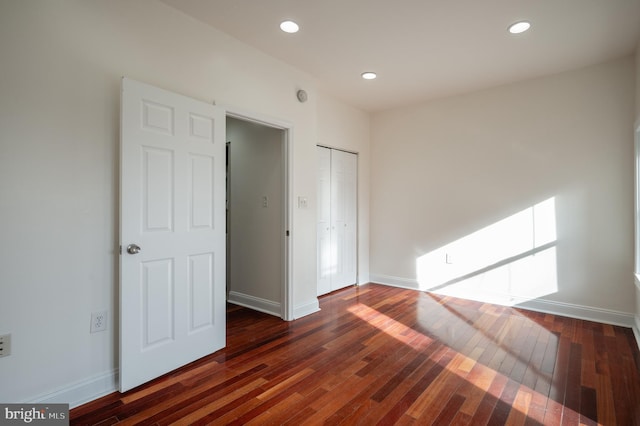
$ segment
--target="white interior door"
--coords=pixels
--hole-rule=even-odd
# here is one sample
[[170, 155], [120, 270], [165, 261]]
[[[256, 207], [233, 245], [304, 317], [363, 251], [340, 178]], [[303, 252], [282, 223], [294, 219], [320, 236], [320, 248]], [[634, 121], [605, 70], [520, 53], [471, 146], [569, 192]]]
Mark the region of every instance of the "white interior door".
[[356, 225], [357, 185], [356, 179], [357, 173], [357, 155], [339, 150], [331, 150], [331, 229], [332, 255], [334, 266], [334, 272], [331, 282], [331, 291], [336, 290], [356, 283], [356, 248], [357, 244]]
[[318, 244], [317, 261], [318, 274], [317, 281], [317, 291], [318, 295], [325, 294], [331, 292], [331, 277], [334, 272], [335, 267], [335, 263], [332, 259], [331, 230], [331, 149], [317, 146], [317, 166], [318, 171], [317, 192], [318, 217], [317, 230], [317, 240]]
[[125, 391], [215, 351], [225, 346], [225, 119], [223, 110], [212, 105], [125, 78], [122, 82], [121, 133], [120, 302], [120, 390]]
[[357, 155], [338, 150], [321, 147], [317, 147], [318, 175], [318, 219], [317, 230], [318, 252], [318, 275], [317, 279], [318, 295], [322, 295], [349, 285], [356, 284], [357, 280]]

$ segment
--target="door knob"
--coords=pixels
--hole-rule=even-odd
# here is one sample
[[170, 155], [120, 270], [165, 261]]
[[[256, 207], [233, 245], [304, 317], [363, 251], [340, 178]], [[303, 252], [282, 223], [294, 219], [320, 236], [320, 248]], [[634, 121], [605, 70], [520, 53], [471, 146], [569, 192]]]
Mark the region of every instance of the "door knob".
[[141, 249], [138, 245], [134, 244], [131, 244], [127, 246], [127, 253], [131, 254], [135, 254], [139, 253]]

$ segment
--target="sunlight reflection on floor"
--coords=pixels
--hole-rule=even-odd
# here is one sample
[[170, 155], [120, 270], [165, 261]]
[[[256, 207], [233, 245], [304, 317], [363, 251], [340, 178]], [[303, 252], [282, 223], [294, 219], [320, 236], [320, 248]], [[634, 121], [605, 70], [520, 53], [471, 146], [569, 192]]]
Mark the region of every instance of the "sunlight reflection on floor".
[[[417, 330], [423, 328], [445, 345], [439, 352], [445, 350], [454, 352], [453, 357], [442, 357], [437, 354], [432, 358], [438, 359], [444, 370], [429, 386], [438, 389], [440, 383], [448, 382], [448, 375], [453, 374], [473, 385], [474, 391], [488, 394], [499, 400], [504, 397], [503, 387], [491, 385], [497, 380], [509, 382], [510, 378], [480, 361], [480, 355], [487, 349], [487, 345], [497, 347], [496, 351], [505, 353], [505, 358], [512, 358], [514, 363], [520, 363], [529, 367], [530, 353], [522, 354], [508, 345], [509, 339], [515, 337], [499, 333], [494, 336], [486, 333], [472, 321], [456, 310], [438, 303], [429, 305], [427, 310], [423, 305], [418, 306], [416, 327], [410, 327], [368, 306], [360, 304], [347, 308], [350, 312], [403, 344], [407, 345], [418, 351], [422, 351], [437, 340]], [[513, 407], [509, 415], [510, 423], [525, 419], [531, 415], [542, 420], [547, 409], [562, 409], [570, 411], [578, 416], [570, 407], [562, 407], [558, 402], [548, 399], [549, 395], [541, 393], [521, 383], [517, 385], [517, 393], [512, 401], [504, 401]], [[558, 340], [556, 336], [548, 330], [523, 316], [517, 315], [509, 320], [527, 322], [526, 327], [533, 327], [536, 334], [545, 333], [545, 338]], [[537, 380], [547, 383], [543, 388], [550, 389], [552, 376], [536, 369]], [[417, 399], [407, 411], [411, 415], [413, 405], [417, 407], [427, 402], [421, 400], [432, 396], [432, 392], [426, 392]], [[465, 335], [481, 336], [485, 343], [463, 340]], [[444, 316], [448, 320], [435, 323], [432, 318], [442, 318]], [[496, 316], [489, 312], [485, 312], [481, 315]], [[434, 309], [442, 312], [434, 313]]]

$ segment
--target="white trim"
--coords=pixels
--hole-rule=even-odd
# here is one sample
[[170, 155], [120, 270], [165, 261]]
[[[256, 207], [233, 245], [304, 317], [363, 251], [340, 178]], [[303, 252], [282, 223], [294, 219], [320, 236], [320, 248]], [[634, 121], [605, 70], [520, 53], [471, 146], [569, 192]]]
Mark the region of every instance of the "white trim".
[[295, 250], [293, 248], [294, 210], [293, 189], [293, 153], [294, 127], [289, 124], [285, 131], [285, 137], [283, 153], [285, 166], [284, 175], [285, 186], [284, 195], [286, 201], [284, 223], [284, 231], [289, 234], [283, 238], [285, 238], [284, 248], [285, 252], [283, 269], [285, 276], [285, 281], [282, 293], [282, 302], [281, 316], [283, 320], [290, 321], [294, 319], [293, 306], [293, 278], [294, 274], [293, 270]]
[[85, 379], [76, 382], [60, 388], [56, 390], [38, 395], [25, 402], [28, 403], [68, 403], [71, 409], [114, 392], [118, 391], [118, 368], [114, 370]]
[[640, 118], [634, 126], [634, 204], [635, 208], [634, 221], [634, 268], [636, 273], [640, 273]]
[[321, 143], [317, 143], [316, 146], [318, 147], [335, 150], [340, 151], [351, 154], [359, 155], [359, 152], [357, 151], [350, 150], [333, 146], [326, 144]]
[[233, 291], [230, 291], [228, 297], [228, 302], [231, 303], [276, 316], [281, 317], [281, 304], [279, 303], [245, 294]]
[[370, 274], [370, 281], [373, 283], [377, 283], [390, 286], [421, 291], [420, 286], [417, 280], [385, 275], [379, 274]]
[[[634, 124], [634, 163], [635, 167], [634, 174], [634, 204], [635, 208], [634, 221], [634, 246], [635, 250], [634, 255], [634, 264], [635, 270], [634, 279], [635, 287], [636, 309], [640, 306], [640, 117], [638, 117]], [[637, 311], [635, 317], [634, 324], [632, 328], [639, 348], [640, 348], [640, 311]]]
[[284, 320], [289, 321], [295, 318], [293, 307], [293, 257], [295, 251], [293, 245], [293, 210], [294, 202], [292, 189], [294, 185], [293, 177], [294, 161], [293, 149], [294, 145], [294, 127], [291, 122], [263, 114], [257, 113], [233, 106], [221, 105], [225, 112], [225, 116], [285, 131], [283, 144], [284, 166], [284, 197], [285, 203], [283, 207], [284, 215], [283, 219], [284, 225], [284, 234], [289, 233], [289, 235], [283, 235], [284, 241], [283, 247], [284, 253], [283, 260], [284, 282], [282, 286], [279, 316]]
[[632, 328], [634, 323], [634, 314], [600, 308], [573, 304], [542, 299], [528, 300], [513, 306], [515, 307], [540, 312], [547, 313], [596, 322]]
[[[637, 311], [635, 317], [634, 325], [632, 328], [640, 350], [640, 311]], [[636, 273], [634, 275], [635, 292], [636, 302], [637, 307], [640, 303], [640, 274]]]
[[640, 348], [640, 314], [635, 316], [635, 323], [633, 327], [632, 328], [639, 350]]
[[[634, 314], [599, 308], [542, 299], [528, 300], [523, 299], [512, 306], [519, 308], [569, 317], [632, 328], [638, 320], [634, 318]], [[420, 289], [417, 280], [378, 274], [374, 274], [370, 277], [372, 282], [397, 287], [422, 291], [429, 291]]]
[[304, 304], [294, 307], [293, 315], [293, 319], [297, 319], [314, 313], [320, 311], [319, 302], [317, 298]]
[[249, 121], [255, 123], [278, 129], [285, 130], [293, 128], [293, 123], [289, 121], [280, 119], [272, 116], [251, 111], [234, 106], [226, 105], [218, 105], [226, 110], [226, 115], [230, 117], [245, 121]]

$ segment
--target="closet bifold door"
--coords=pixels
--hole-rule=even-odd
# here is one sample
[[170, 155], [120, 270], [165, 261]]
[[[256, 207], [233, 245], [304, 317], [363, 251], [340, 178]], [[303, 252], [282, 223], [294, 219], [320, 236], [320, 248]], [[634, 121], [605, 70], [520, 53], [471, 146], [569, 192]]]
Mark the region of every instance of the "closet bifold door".
[[318, 224], [317, 228], [318, 254], [318, 296], [356, 283], [357, 275], [357, 155], [343, 151], [321, 147], [317, 147], [318, 155]]
[[331, 165], [331, 150], [323, 147], [317, 147], [317, 167], [318, 171], [317, 192], [318, 221], [317, 226], [317, 291], [318, 295], [325, 294], [331, 292], [331, 257]]

